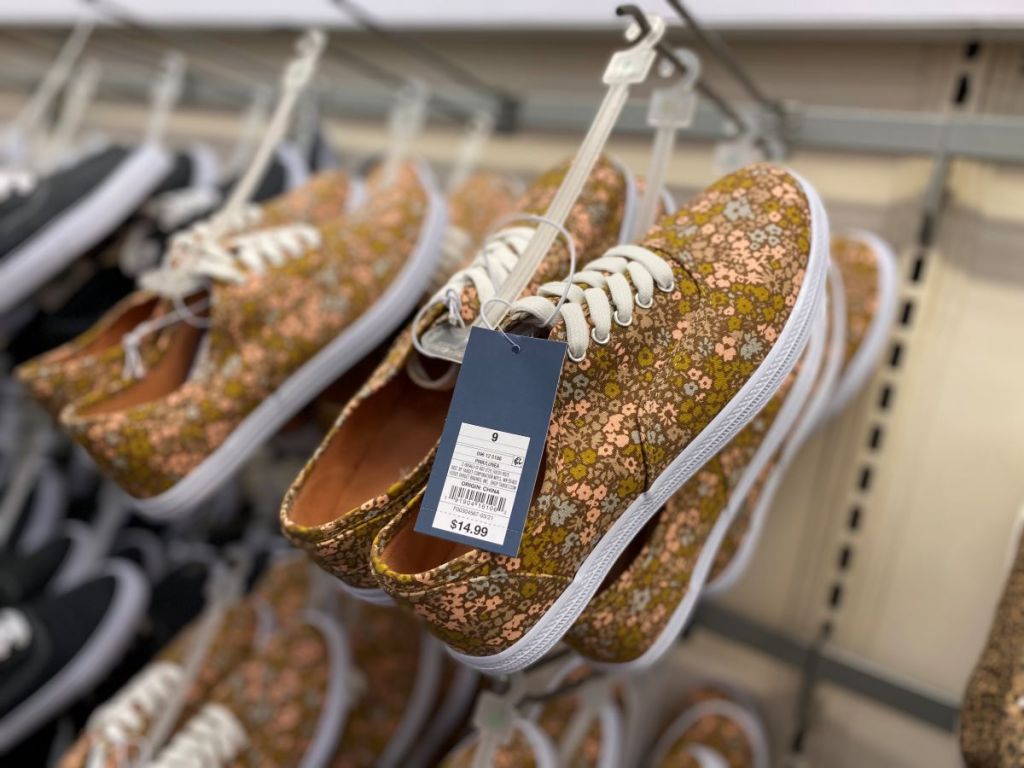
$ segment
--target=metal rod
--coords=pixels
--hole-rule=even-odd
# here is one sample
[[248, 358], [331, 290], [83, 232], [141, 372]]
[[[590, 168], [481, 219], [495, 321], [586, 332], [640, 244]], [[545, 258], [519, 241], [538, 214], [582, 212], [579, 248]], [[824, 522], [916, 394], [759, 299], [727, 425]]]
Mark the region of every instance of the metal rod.
[[717, 33], [705, 29], [685, 7], [680, 0], [666, 0], [673, 9], [698, 39], [729, 72], [751, 97], [765, 109], [771, 111], [780, 118], [784, 118], [785, 114], [781, 105], [767, 96], [754, 81], [743, 66], [738, 62], [722, 38]]

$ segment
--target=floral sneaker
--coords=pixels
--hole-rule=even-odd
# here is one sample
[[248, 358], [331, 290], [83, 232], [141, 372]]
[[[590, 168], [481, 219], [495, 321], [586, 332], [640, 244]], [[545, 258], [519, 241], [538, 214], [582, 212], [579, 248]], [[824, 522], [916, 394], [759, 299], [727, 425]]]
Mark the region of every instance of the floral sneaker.
[[276, 633], [263, 649], [244, 660], [214, 688], [200, 710], [183, 725], [151, 764], [155, 768], [180, 768], [200, 765], [206, 768], [229, 768], [245, 766], [274, 766], [278, 768], [328, 765], [346, 720], [350, 697], [346, 643], [336, 622], [311, 614], [305, 623]]
[[[185, 675], [184, 665], [197, 635], [200, 618], [180, 633], [156, 658], [134, 677], [109, 701], [92, 714], [83, 732], [58, 763], [59, 768], [115, 767], [133, 762], [159, 715], [170, 702], [180, 695]], [[188, 689], [178, 723], [184, 722], [197, 712], [209, 694], [253, 649], [260, 627], [261, 613], [246, 600], [231, 608], [226, 614], [195, 679]]]
[[[572, 662], [568, 670], [557, 674], [550, 682], [549, 689], [554, 690], [563, 684], [582, 685], [579, 689], [558, 695], [532, 712], [516, 717], [506, 740], [494, 749], [490, 764], [495, 768], [616, 768], [624, 764], [624, 723], [619, 701], [610, 684], [602, 679], [595, 685], [585, 682], [591, 671], [588, 667]], [[481, 748], [481, 735], [476, 731], [454, 748], [440, 764], [440, 768], [472, 768]]]
[[665, 504], [627, 550], [614, 569], [565, 637], [565, 642], [589, 661], [643, 668], [660, 659], [687, 624], [719, 553], [748, 492], [760, 475], [760, 471], [792, 429], [819, 373], [826, 330], [823, 314], [802, 357], [773, 398], [724, 449], [714, 456]]
[[829, 284], [832, 308], [825, 366], [799, 421], [776, 454], [762, 468], [720, 550], [704, 595], [713, 597], [730, 589], [745, 571], [760, 539], [774, 495], [788, 468], [807, 439], [841, 411], [862, 388], [873, 372], [891, 331], [896, 309], [898, 277], [894, 258], [886, 245], [872, 234], [859, 233], [834, 236], [831, 243], [832, 263]]
[[[451, 397], [455, 366], [417, 354], [412, 333], [472, 323], [480, 310], [480, 297], [489, 298], [514, 264], [517, 252], [532, 230], [519, 225], [500, 231], [482, 249], [471, 266], [458, 272], [429, 302], [420, 323], [404, 330], [384, 361], [342, 412], [327, 437], [288, 491], [280, 513], [284, 534], [357, 596], [370, 601], [389, 601], [378, 588], [368, 560], [371, 541], [384, 525], [425, 485]], [[607, 159], [600, 159], [566, 223], [579, 253], [595, 254], [616, 243], [629, 224], [625, 218], [632, 187], [628, 174]], [[522, 215], [544, 213], [567, 171], [567, 163], [538, 178], [515, 208]], [[568, 250], [558, 241], [540, 267], [537, 282], [553, 279], [569, 268]]]
[[[142, 323], [164, 317], [173, 311], [172, 303], [147, 290], [140, 290], [131, 294], [106, 312], [94, 326], [78, 337], [18, 367], [15, 373], [27, 390], [56, 418], [65, 406], [96, 391], [108, 397], [131, 383], [132, 377], [125, 372], [125, 350], [122, 344], [125, 337]], [[340, 171], [330, 171], [316, 176], [304, 186], [260, 206], [247, 206], [227, 230], [230, 235], [296, 220], [316, 225], [341, 216], [351, 195], [348, 176]], [[138, 352], [143, 369], [151, 368], [167, 350], [173, 330], [169, 328], [143, 340]], [[193, 242], [210, 228], [207, 220], [177, 238], [178, 248]]]
[[770, 761], [770, 750], [767, 735], [762, 721], [753, 706], [737, 693], [731, 693], [718, 686], [706, 685], [689, 692], [679, 715], [662, 734], [654, 747], [649, 765], [653, 768], [768, 768]]
[[[370, 551], [379, 586], [426, 621], [429, 628], [465, 663], [490, 673], [511, 673], [536, 661], [567, 633], [621, 555], [661, 506], [769, 402], [801, 356], [824, 298], [828, 256], [828, 224], [822, 204], [810, 186], [781, 168], [758, 164], [724, 178], [652, 229], [641, 246], [616, 246], [578, 275], [581, 281], [596, 282], [595, 273], [603, 275], [603, 288], [572, 291], [550, 336], [569, 341], [547, 438], [546, 455], [517, 556], [502, 556], [414, 532], [422, 491], [377, 536]], [[554, 283], [514, 305], [510, 316], [546, 321], [569, 285]]]
[[211, 287], [209, 317], [178, 324], [180, 347], [167, 353], [144, 379], [114, 396], [95, 402], [70, 404], [61, 414], [62, 425], [87, 449], [102, 470], [135, 498], [135, 506], [150, 517], [167, 517], [198, 504], [236, 471], [249, 455], [321, 391], [388, 336], [415, 305], [438, 259], [446, 209], [427, 168], [408, 164], [389, 187], [372, 189], [365, 204], [344, 218], [315, 227], [303, 224], [278, 227], [232, 238], [224, 248], [208, 243], [192, 273], [206, 276]]

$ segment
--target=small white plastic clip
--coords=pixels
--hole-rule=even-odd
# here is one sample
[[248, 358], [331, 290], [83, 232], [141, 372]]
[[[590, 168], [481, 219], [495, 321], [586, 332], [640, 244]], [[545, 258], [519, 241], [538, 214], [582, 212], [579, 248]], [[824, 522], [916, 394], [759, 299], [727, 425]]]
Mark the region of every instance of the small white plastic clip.
[[501, 747], [509, 743], [521, 717], [518, 707], [527, 692], [526, 678], [520, 674], [512, 676], [509, 682], [509, 689], [503, 693], [484, 691], [479, 694], [472, 717], [472, 723], [478, 735], [478, 740], [474, 751], [473, 768], [491, 768], [495, 752]]
[[425, 122], [429, 96], [429, 90], [424, 82], [415, 79], [409, 81], [397, 91], [394, 104], [389, 116], [390, 143], [383, 167], [383, 187], [388, 187], [395, 181], [399, 168], [406, 157], [413, 142], [420, 133]]
[[488, 110], [482, 110], [473, 115], [468, 124], [447, 183], [447, 190], [449, 194], [457, 190], [466, 180], [479, 160], [484, 147], [492, 135], [495, 124], [494, 116]]
[[182, 93], [186, 68], [186, 61], [184, 56], [178, 53], [167, 53], [161, 63], [161, 71], [152, 87], [149, 119], [145, 135], [147, 141], [157, 143], [164, 137], [169, 118]]
[[88, 59], [83, 64], [67, 87], [58, 120], [46, 143], [46, 147], [39, 164], [42, 171], [49, 171], [59, 165], [65, 153], [71, 145], [73, 138], [80, 128], [85, 114], [92, 101], [98, 86], [103, 67], [95, 59]]
[[[645, 188], [630, 238], [632, 242], [638, 242], [654, 223], [657, 215], [658, 204], [673, 151], [677, 132], [692, 123], [697, 103], [695, 88], [701, 69], [699, 57], [688, 49], [677, 49], [674, 54], [686, 67], [686, 73], [679, 81], [668, 87], [655, 90], [652, 95], [648, 112], [648, 124], [656, 129]], [[659, 74], [670, 77], [674, 70], [669, 62], [663, 62]]]

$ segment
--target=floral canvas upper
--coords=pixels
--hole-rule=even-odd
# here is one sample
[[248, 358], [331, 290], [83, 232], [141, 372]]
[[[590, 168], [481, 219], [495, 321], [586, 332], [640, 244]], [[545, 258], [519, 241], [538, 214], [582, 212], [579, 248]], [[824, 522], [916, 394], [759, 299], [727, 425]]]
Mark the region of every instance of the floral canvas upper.
[[[754, 768], [754, 748], [746, 731], [740, 723], [724, 714], [709, 714], [699, 718], [679, 735], [656, 764], [652, 764], [652, 768], [700, 768], [701, 764], [688, 749], [696, 745], [709, 749], [723, 759], [730, 768]], [[688, 698], [690, 706], [697, 706], [702, 703], [714, 701], [730, 701], [729, 695], [715, 688], [709, 687], [692, 693]], [[686, 717], [689, 707], [683, 707], [680, 717]]]
[[[347, 406], [285, 497], [280, 516], [285, 535], [323, 567], [353, 587], [374, 589], [376, 582], [369, 565], [369, 545], [383, 526], [425, 485], [450, 399], [450, 390], [427, 391], [411, 379], [407, 366], [419, 360], [412, 347], [412, 326], [400, 335], [385, 359]], [[565, 225], [573, 236], [579, 253], [595, 255], [617, 242], [623, 221], [627, 178], [610, 160], [600, 159]], [[537, 178], [515, 209], [522, 214], [543, 214], [564, 178], [568, 163]], [[568, 251], [564, 244], [557, 240], [535, 276], [534, 285], [556, 278], [569, 267]], [[354, 493], [351, 486], [364, 460], [373, 462], [382, 478], [380, 485], [367, 488], [364, 494]], [[395, 424], [395, 439], [408, 448], [408, 455], [398, 456], [397, 445], [375, 451], [372, 439], [388, 423]], [[480, 308], [472, 284], [462, 290], [463, 321], [472, 322]], [[421, 424], [422, 446], [411, 443], [409, 424]], [[426, 318], [425, 323], [444, 322], [442, 309]]]
[[836, 236], [831, 239], [831, 252], [833, 260], [841, 271], [846, 299], [846, 316], [847, 340], [845, 360], [848, 364], [862, 344], [878, 312], [879, 286], [878, 256], [868, 243], [852, 237]]
[[242, 283], [213, 283], [209, 326], [192, 369], [151, 397], [146, 380], [104, 401], [66, 407], [60, 419], [72, 437], [86, 448], [102, 470], [136, 498], [149, 498], [172, 487], [222, 444], [235, 428], [304, 364], [362, 314], [384, 293], [414, 251], [427, 210], [428, 197], [416, 167], [405, 166], [392, 186], [374, 191], [358, 211], [319, 226], [321, 245], [247, 277]]
[[[94, 326], [78, 337], [18, 367], [16, 374], [32, 395], [56, 418], [65, 406], [92, 393], [99, 399], [113, 395], [132, 383], [124, 371], [125, 352], [121, 345], [124, 335], [146, 320], [164, 315], [172, 309], [171, 304], [144, 290], [133, 293], [106, 312]], [[258, 227], [273, 226], [292, 221], [325, 222], [342, 214], [349, 196], [350, 186], [347, 175], [340, 171], [330, 171], [316, 175], [306, 184], [267, 203], [262, 207]], [[144, 368], [151, 368], [166, 350], [172, 329], [166, 329], [143, 340], [140, 351]]]
[[[432, 631], [453, 649], [468, 655], [491, 656], [513, 645], [547, 612], [572, 581], [581, 564], [618, 518], [730, 401], [761, 364], [779, 336], [800, 293], [811, 252], [811, 217], [809, 203], [800, 183], [784, 169], [758, 164], [721, 179], [675, 214], [662, 218], [642, 245], [665, 260], [672, 273], [672, 286], [654, 292], [649, 309], [637, 308], [628, 327], [614, 327], [605, 343], [592, 344], [580, 362], [565, 360], [547, 436], [546, 459], [516, 558], [464, 547], [454, 548], [412, 531], [421, 493], [375, 539], [371, 552], [374, 571], [382, 588], [425, 620]], [[563, 324], [552, 329], [553, 338], [564, 338]]]

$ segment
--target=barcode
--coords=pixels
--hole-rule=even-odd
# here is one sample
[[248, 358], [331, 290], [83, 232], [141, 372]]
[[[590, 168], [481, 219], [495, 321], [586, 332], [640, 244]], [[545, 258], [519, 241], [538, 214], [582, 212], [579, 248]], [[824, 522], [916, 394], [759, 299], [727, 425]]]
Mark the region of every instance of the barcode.
[[504, 496], [466, 488], [458, 486], [450, 486], [448, 499], [455, 502], [465, 502], [488, 507], [498, 512], [503, 512], [506, 500]]

